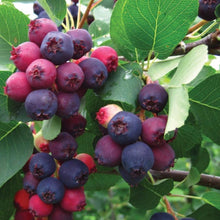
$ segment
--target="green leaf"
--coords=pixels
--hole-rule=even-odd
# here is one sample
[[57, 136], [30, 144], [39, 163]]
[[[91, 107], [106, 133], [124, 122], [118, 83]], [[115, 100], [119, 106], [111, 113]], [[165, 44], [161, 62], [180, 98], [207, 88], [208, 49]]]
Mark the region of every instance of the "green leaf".
[[61, 118], [55, 115], [50, 119], [48, 120], [44, 120], [43, 122], [42, 129], [42, 133], [43, 137], [47, 140], [52, 140], [57, 137], [58, 133], [59, 134], [61, 130]]
[[195, 212], [188, 216], [199, 220], [216, 220], [218, 219], [220, 215], [220, 211], [214, 207], [208, 204], [205, 204], [198, 208]]
[[210, 66], [204, 66], [196, 78], [189, 83], [188, 85], [192, 87], [196, 87], [197, 85], [209, 77], [215, 74], [216, 72], [216, 70]]
[[160, 60], [156, 61], [151, 65], [149, 69], [148, 74], [153, 81], [157, 80], [165, 75], [169, 72], [177, 67], [179, 63], [182, 58], [181, 56], [177, 56], [175, 57], [169, 57], [168, 59], [164, 60]]
[[175, 152], [176, 158], [184, 157], [187, 156], [187, 151], [188, 151], [193, 148], [196, 144], [200, 144], [202, 140], [201, 134], [199, 129], [191, 125], [187, 124], [184, 125], [177, 130], [177, 134], [175, 139], [174, 140], [171, 144]]
[[98, 38], [108, 33], [109, 33], [109, 24], [108, 26], [105, 22], [98, 20], [93, 21], [89, 26], [89, 29], [88, 29], [91, 36], [92, 36], [93, 40], [97, 40], [95, 39]]
[[1, 65], [4, 65], [12, 63], [12, 61], [10, 61], [10, 52], [12, 49], [12, 45], [16, 46], [23, 42], [28, 41], [28, 25], [30, 21], [29, 18], [20, 11], [15, 8], [11, 3], [7, 2], [3, 3], [0, 3], [0, 55]]
[[106, 82], [104, 87], [97, 91], [97, 94], [99, 94], [103, 100], [108, 100], [121, 102], [126, 104], [132, 106], [133, 109], [135, 109], [137, 104], [137, 98], [140, 91], [142, 87], [142, 82], [140, 78], [136, 75], [142, 75], [142, 70], [140, 66], [136, 63], [132, 63], [128, 64], [122, 65], [118, 67], [116, 72], [111, 72]]
[[5, 165], [0, 167], [0, 186], [10, 179], [10, 178], [20, 170], [27, 161], [31, 155], [33, 150], [33, 137], [29, 127], [25, 124], [21, 123], [11, 122], [7, 124], [1, 123], [0, 124], [0, 161]]
[[173, 180], [169, 179], [158, 182], [157, 184], [153, 185], [149, 182], [146, 180], [142, 181], [137, 187], [131, 187], [130, 190], [130, 198], [129, 202], [134, 206], [137, 208], [144, 210], [148, 210], [153, 209], [157, 206], [162, 196], [167, 195], [173, 188]]
[[93, 173], [92, 175], [91, 173], [87, 182], [84, 186], [85, 190], [97, 191], [102, 190], [107, 190], [112, 186], [116, 184], [121, 178], [119, 175], [107, 173], [108, 174], [97, 173]]
[[57, 24], [57, 26], [61, 25], [66, 14], [67, 7], [66, 6], [66, 1], [64, 0], [37, 0], [47, 13], [50, 18]]
[[142, 49], [138, 49], [134, 47], [128, 38], [128, 37], [125, 30], [125, 26], [124, 22], [122, 18], [122, 13], [121, 13], [124, 7], [124, 1], [118, 1], [114, 8], [111, 18], [110, 23], [110, 34], [113, 42], [116, 46], [117, 47], [117, 51], [129, 60], [133, 61], [138, 60], [144, 60], [147, 56], [148, 52]]
[[220, 92], [220, 74], [216, 74], [201, 82], [200, 84], [190, 91], [189, 95], [190, 99], [191, 109], [197, 121], [200, 125], [203, 133], [215, 142], [215, 143], [220, 144], [220, 137], [219, 133], [220, 129], [220, 100], [219, 96]]
[[197, 169], [198, 168], [193, 167], [192, 166], [188, 175], [185, 180], [185, 182], [187, 186], [188, 187], [192, 186], [199, 182], [200, 178], [200, 174]]
[[[111, 13], [112, 15], [112, 9], [106, 8], [102, 6], [97, 6], [99, 7], [95, 7], [93, 11], [93, 14], [95, 18], [95, 20], [99, 20], [104, 22], [107, 23], [105, 24], [110, 23]], [[102, 15], [104, 14], [105, 16]]]
[[[208, 60], [207, 51], [207, 46], [205, 45], [201, 45], [194, 48], [187, 54], [183, 57], [178, 66], [177, 70], [171, 80], [169, 84], [170, 85], [175, 86], [179, 86], [183, 84], [187, 84], [191, 82], [192, 80], [196, 78], [196, 77], [202, 69], [202, 68], [207, 60]], [[193, 63], [192, 61], [193, 59]]]
[[20, 172], [19, 172], [3, 185], [0, 189], [0, 199], [1, 197], [0, 204], [0, 208], [1, 206], [0, 213], [0, 219], [5, 220], [9, 220], [12, 215], [15, 209], [14, 204], [14, 197], [15, 193], [23, 187], [22, 184], [23, 177], [21, 176]]
[[208, 167], [210, 160], [209, 153], [206, 148], [201, 148], [201, 145], [197, 145], [196, 147], [189, 151], [189, 155], [191, 158], [193, 168], [194, 167], [196, 167], [199, 172], [200, 173], [201, 173], [206, 170], [207, 166]]
[[190, 26], [198, 14], [198, 0], [190, 0], [186, 1], [180, 0], [159, 0], [155, 1], [149, 0], [123, 0], [123, 6], [120, 11], [126, 32], [128, 38], [133, 45], [138, 48], [143, 49], [148, 53], [151, 51], [160, 59], [164, 59], [168, 57], [179, 43], [185, 36]]
[[88, 131], [87, 130], [84, 134], [76, 138], [76, 139], [78, 146], [77, 151], [78, 155], [80, 153], [86, 153], [92, 155], [90, 156], [94, 156], [94, 150], [93, 143], [95, 136], [96, 138], [95, 134], [92, 133]]
[[165, 131], [165, 138], [167, 139], [171, 139], [169, 138], [173, 137], [175, 129], [180, 127], [183, 126], [186, 119], [188, 115], [189, 107], [188, 92], [186, 88], [182, 86], [178, 87], [170, 87], [168, 88], [169, 106], [169, 110], [168, 119]]
[[203, 198], [205, 202], [211, 205], [219, 210], [220, 210], [220, 193], [216, 191], [210, 191], [212, 192], [207, 192], [203, 194], [202, 198]]

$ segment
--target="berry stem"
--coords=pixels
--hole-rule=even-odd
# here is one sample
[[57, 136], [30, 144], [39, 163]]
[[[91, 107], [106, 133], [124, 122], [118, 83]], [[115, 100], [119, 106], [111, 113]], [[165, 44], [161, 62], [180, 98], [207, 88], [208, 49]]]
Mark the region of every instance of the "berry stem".
[[175, 214], [175, 213], [172, 208], [166, 196], [164, 196], [163, 199], [166, 205], [167, 212], [171, 214], [172, 216], [173, 214], [174, 219], [177, 220], [178, 220], [178, 219]]
[[193, 32], [198, 30], [203, 26], [209, 22], [210, 21], [202, 20], [200, 21], [196, 24], [189, 28], [189, 29], [187, 33], [188, 34], [194, 33]]
[[204, 201], [206, 200], [202, 198], [197, 196], [185, 195], [180, 195], [172, 194], [168, 194], [168, 196], [173, 197], [187, 198], [192, 199], [200, 200]]
[[78, 29], [82, 28], [83, 24], [84, 25], [86, 18], [87, 18], [90, 11], [93, 3], [94, 1], [95, 0], [90, 0], [90, 1], [82, 18], [78, 26], [77, 27]]
[[104, 0], [97, 0], [97, 2], [93, 3], [91, 9], [89, 10], [91, 10], [95, 7]]

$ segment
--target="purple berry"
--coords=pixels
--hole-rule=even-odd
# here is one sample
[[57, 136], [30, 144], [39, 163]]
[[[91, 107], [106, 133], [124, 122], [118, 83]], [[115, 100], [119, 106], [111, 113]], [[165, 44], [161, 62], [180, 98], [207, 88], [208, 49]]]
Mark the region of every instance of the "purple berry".
[[25, 102], [25, 109], [28, 115], [34, 120], [38, 120], [38, 121], [50, 119], [56, 113], [58, 105], [58, 103], [56, 95], [51, 91], [47, 89], [38, 89], [40, 90], [35, 90], [30, 93], [29, 94], [26, 99]]
[[62, 161], [72, 159], [75, 154], [78, 146], [76, 141], [75, 140], [69, 133], [65, 132], [61, 132], [56, 138], [50, 141], [49, 142], [49, 148], [51, 152], [53, 157], [58, 160]]
[[76, 114], [69, 118], [63, 118], [61, 124], [61, 130], [70, 133], [73, 137], [77, 137], [82, 135], [85, 131], [86, 126], [87, 122], [86, 118], [79, 114]]
[[29, 165], [29, 169], [33, 176], [39, 179], [42, 179], [48, 177], [52, 175], [56, 169], [56, 164], [52, 156], [47, 153], [41, 152], [40, 153], [36, 153], [31, 159]]
[[83, 72], [81, 68], [76, 64], [72, 62], [68, 62], [61, 65], [57, 68], [57, 80], [56, 80], [59, 90], [66, 92], [74, 92], [80, 88], [83, 82], [85, 77]]
[[134, 114], [130, 112], [122, 111], [121, 111], [114, 115], [113, 118], [109, 121], [108, 126], [108, 133], [115, 142], [121, 145], [127, 145], [133, 143], [137, 141], [141, 133], [142, 127], [142, 123], [140, 119]]
[[220, 4], [220, 0], [199, 0], [199, 3], [198, 16], [203, 19], [208, 21], [212, 21], [212, 20], [216, 19], [215, 10], [216, 6]]
[[60, 65], [71, 59], [72, 55], [73, 55], [74, 49], [71, 39], [71, 37], [67, 34], [62, 32], [56, 31], [52, 31], [48, 33], [47, 33], [42, 42], [40, 48], [41, 53], [43, 57], [49, 60], [56, 65]]
[[55, 81], [57, 73], [56, 72], [56, 67], [53, 63], [48, 60], [44, 59], [38, 59], [34, 61], [28, 66], [28, 67], [26, 71], [26, 76], [28, 81], [32, 88], [37, 89], [42, 89], [51, 88]]
[[166, 126], [166, 120], [160, 117], [151, 117], [153, 118], [149, 118], [143, 121], [142, 126], [142, 131], [141, 136], [143, 141], [149, 145], [151, 147], [157, 147], [162, 145], [166, 143], [165, 139], [164, 138], [164, 134]]
[[62, 199], [63, 198], [65, 189], [63, 183], [58, 179], [54, 177], [47, 177], [40, 181], [40, 182], [37, 187], [37, 193], [39, 197], [40, 197], [42, 201], [48, 204], [54, 204], [60, 202]]
[[36, 192], [37, 187], [40, 181], [40, 180], [33, 176], [34, 175], [30, 172], [26, 172], [28, 173], [25, 173], [23, 180], [23, 189], [24, 189], [31, 195], [35, 194]]
[[87, 182], [89, 174], [89, 170], [86, 164], [81, 161], [77, 159], [72, 159], [67, 161], [66, 161], [60, 166], [59, 173], [59, 177], [60, 179], [67, 188], [77, 188], [84, 185]]
[[121, 162], [122, 146], [114, 142], [110, 136], [111, 135], [106, 135], [104, 136], [98, 140], [98, 141], [95, 148], [95, 159], [97, 159], [99, 164], [105, 166], [113, 167], [119, 165]]
[[43, 7], [40, 5], [38, 1], [35, 1], [33, 5], [33, 12], [37, 15], [39, 15], [40, 12], [44, 11]]
[[59, 204], [55, 204], [57, 205], [54, 205], [52, 212], [48, 217], [48, 220], [73, 220], [72, 213], [73, 212], [65, 211], [65, 210], [61, 208]]
[[134, 177], [139, 177], [145, 175], [149, 169], [151, 169], [154, 163], [154, 156], [152, 151], [150, 147], [146, 144], [140, 141], [135, 142], [135, 143], [128, 145], [123, 149], [121, 158], [122, 164], [125, 170]]
[[154, 113], [158, 113], [162, 111], [166, 104], [168, 100], [168, 95], [165, 89], [160, 85], [155, 83], [151, 83], [144, 86], [141, 90], [138, 97], [141, 107], [146, 110]]
[[78, 112], [80, 105], [80, 99], [77, 93], [66, 93], [60, 92], [59, 94], [58, 92], [57, 98], [58, 102], [58, 106], [56, 114], [57, 115], [63, 118], [68, 118], [72, 116], [76, 113]]
[[84, 29], [71, 29], [73, 30], [69, 30], [67, 33], [71, 38], [72, 42], [74, 46], [74, 51], [72, 59], [78, 59], [85, 55], [86, 53], [90, 51], [93, 45], [92, 40], [92, 38], [88, 31]]

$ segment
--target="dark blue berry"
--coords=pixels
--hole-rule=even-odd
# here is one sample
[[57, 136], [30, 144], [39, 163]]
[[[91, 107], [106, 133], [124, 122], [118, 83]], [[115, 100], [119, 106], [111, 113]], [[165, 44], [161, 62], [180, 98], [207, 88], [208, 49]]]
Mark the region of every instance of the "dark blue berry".
[[150, 219], [151, 220], [175, 220], [173, 216], [171, 214], [164, 212], [160, 212], [153, 214]]
[[67, 93], [61, 92], [57, 95], [58, 105], [58, 106], [56, 114], [57, 115], [63, 118], [68, 118], [72, 116], [76, 113], [78, 112], [80, 105], [80, 99], [77, 93]]
[[58, 179], [54, 177], [47, 177], [40, 181], [40, 182], [37, 187], [37, 193], [39, 197], [40, 197], [42, 201], [48, 204], [54, 204], [60, 202], [62, 199], [63, 198], [65, 189], [63, 183]]
[[92, 38], [88, 31], [84, 29], [72, 29], [67, 32], [67, 33], [71, 38], [74, 48], [73, 59], [78, 59], [85, 55], [86, 53], [90, 51], [93, 45], [92, 40]]
[[89, 170], [87, 166], [81, 161], [77, 159], [72, 159], [67, 161], [66, 161], [60, 166], [59, 173], [59, 177], [60, 179], [67, 188], [77, 188], [84, 185], [87, 182], [89, 174]]
[[154, 156], [152, 151], [150, 147], [146, 144], [140, 141], [139, 141], [132, 144], [128, 145], [123, 149], [121, 158], [122, 164], [125, 170], [133, 176], [141, 176], [146, 174], [149, 169], [151, 169], [154, 163]]
[[122, 111], [120, 112], [119, 112], [109, 121], [108, 128], [108, 133], [115, 142], [122, 145], [127, 145], [136, 142], [141, 133], [142, 127], [142, 123], [140, 119], [134, 114], [130, 112]]
[[51, 91], [47, 89], [38, 89], [40, 90], [35, 90], [29, 93], [25, 101], [25, 109], [28, 115], [34, 120], [38, 120], [38, 121], [50, 119], [56, 113], [58, 105], [58, 103], [56, 95]]
[[155, 83], [151, 83], [144, 86], [141, 90], [138, 97], [139, 101], [140, 104], [142, 108], [148, 111], [155, 113], [161, 112], [165, 106], [168, 100], [168, 94], [164, 88], [160, 85]]
[[120, 165], [119, 168], [119, 172], [121, 176], [131, 187], [139, 185], [138, 184], [138, 183], [142, 182], [140, 181], [144, 179], [146, 175], [145, 174], [141, 174], [137, 176], [133, 176], [133, 175], [126, 171], [122, 165]]
[[39, 179], [42, 179], [50, 176], [55, 172], [56, 168], [56, 164], [52, 156], [47, 153], [41, 152], [40, 153], [36, 153], [31, 159], [29, 165], [29, 169], [33, 176]]
[[54, 140], [49, 141], [49, 148], [52, 155], [55, 159], [63, 161], [63, 160], [67, 160], [71, 159], [75, 155], [77, 147], [78, 147], [77, 143], [75, 140], [69, 133], [65, 132], [61, 132]]
[[99, 60], [96, 58], [87, 58], [79, 63], [79, 65], [82, 69], [85, 75], [84, 83], [83, 85], [88, 88], [92, 89], [96, 89], [102, 87], [107, 79], [108, 75], [107, 69], [103, 63]]
[[74, 50], [73, 44], [71, 38], [68, 34], [62, 32], [56, 31], [51, 31], [45, 36], [41, 44], [40, 49], [41, 53], [43, 57], [49, 60], [56, 65], [59, 65], [64, 63], [70, 59], [72, 58]]

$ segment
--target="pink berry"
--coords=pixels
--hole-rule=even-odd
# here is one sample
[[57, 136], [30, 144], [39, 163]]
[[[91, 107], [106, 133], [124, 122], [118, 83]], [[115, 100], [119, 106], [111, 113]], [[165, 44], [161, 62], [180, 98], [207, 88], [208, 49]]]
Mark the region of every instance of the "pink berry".
[[34, 61], [27, 67], [26, 72], [26, 76], [29, 83], [34, 89], [42, 89], [51, 88], [55, 81], [56, 77], [56, 67], [53, 63], [48, 60], [44, 59], [38, 59]]
[[96, 172], [96, 165], [92, 156], [86, 153], [79, 153], [81, 154], [77, 154], [75, 158], [80, 160], [86, 164], [89, 169], [89, 174]]
[[6, 85], [4, 88], [4, 93], [10, 98], [16, 101], [20, 102], [24, 102], [27, 96], [32, 90], [31, 86], [30, 85], [27, 80], [25, 72], [16, 72], [9, 76], [9, 77], [6, 81]]
[[44, 217], [48, 216], [52, 212], [53, 206], [52, 204], [47, 204], [43, 202], [37, 194], [36, 194], [32, 196], [29, 201], [29, 209], [32, 214], [36, 217]]
[[10, 59], [13, 60], [14, 63], [17, 68], [21, 71], [25, 72], [30, 63], [31, 63], [35, 60], [40, 58], [41, 57], [40, 48], [35, 43], [31, 42], [24, 42], [22, 43], [16, 47], [12, 46], [12, 49]]
[[97, 48], [91, 53], [91, 57], [97, 58], [98, 59], [103, 62], [106, 67], [108, 71], [109, 72], [116, 71], [118, 64], [118, 56], [116, 51], [112, 48], [108, 46], [101, 46]]
[[83, 187], [79, 187], [79, 188], [70, 189], [66, 189], [64, 195], [63, 199], [61, 200], [60, 204], [62, 208], [63, 209], [70, 212], [74, 212], [83, 210], [86, 204], [85, 193], [84, 194], [84, 189]]
[[98, 112], [96, 114], [96, 119], [97, 119], [99, 124], [106, 128], [107, 128], [109, 122], [113, 116], [117, 113], [121, 111], [123, 111], [123, 109], [119, 106], [115, 104], [109, 104], [105, 106], [100, 108]]
[[29, 25], [29, 29], [28, 33], [29, 39], [30, 41], [36, 43], [40, 48], [41, 43], [43, 39], [46, 35], [48, 32], [53, 31], [58, 31], [57, 25], [50, 19], [46, 18], [40, 18], [38, 19], [32, 20]]

